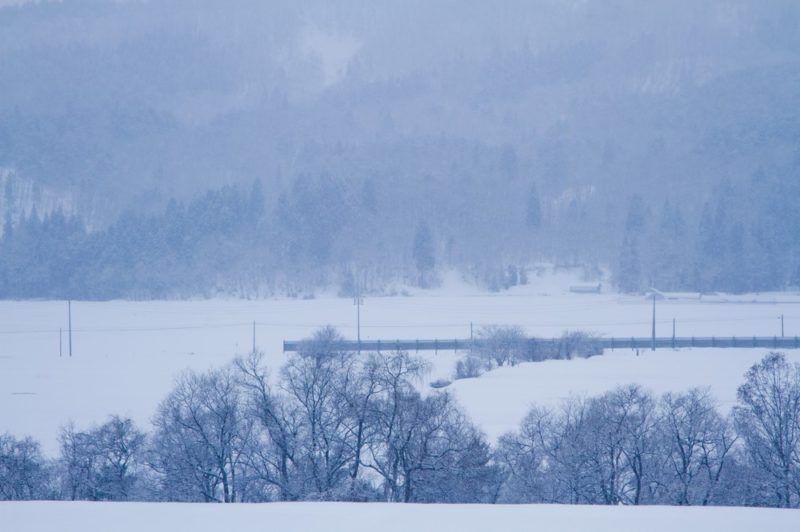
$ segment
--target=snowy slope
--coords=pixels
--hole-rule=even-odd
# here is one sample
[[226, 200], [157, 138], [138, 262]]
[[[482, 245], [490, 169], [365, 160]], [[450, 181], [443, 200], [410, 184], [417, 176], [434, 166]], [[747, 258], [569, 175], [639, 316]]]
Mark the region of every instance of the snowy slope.
[[204, 504], [139, 503], [34, 502], [30, 503], [0, 503], [3, 529], [18, 532], [48, 532], [55, 530], [70, 532], [123, 532], [188, 530], [194, 532], [216, 532], [222, 530], [339, 531], [359, 532], [424, 531], [522, 531], [537, 530], [558, 531], [639, 532], [645, 527], [648, 532], [701, 531], [749, 532], [763, 528], [767, 522], [771, 532], [788, 532], [800, 529], [800, 511], [791, 510], [744, 508], [678, 507], [622, 507], [535, 505], [506, 506], [474, 505], [432, 505], [324, 503], [287, 503], [220, 505]]

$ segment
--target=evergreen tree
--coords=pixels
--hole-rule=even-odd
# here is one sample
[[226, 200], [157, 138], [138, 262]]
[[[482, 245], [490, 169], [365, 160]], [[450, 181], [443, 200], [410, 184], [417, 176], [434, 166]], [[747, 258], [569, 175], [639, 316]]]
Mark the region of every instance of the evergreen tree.
[[680, 208], [672, 205], [666, 200], [661, 212], [661, 217], [658, 228], [651, 242], [651, 247], [655, 248], [650, 253], [653, 263], [651, 267], [651, 276], [653, 280], [653, 285], [666, 289], [677, 289], [681, 287], [684, 281], [686, 234], [685, 223]]
[[431, 285], [435, 268], [435, 254], [432, 234], [427, 222], [422, 222], [418, 225], [414, 239], [412, 254], [417, 270], [419, 286], [425, 288]]
[[635, 235], [625, 234], [619, 256], [619, 264], [617, 272], [617, 285], [620, 290], [627, 293], [635, 292], [641, 288], [641, 267], [638, 249]]
[[530, 228], [536, 228], [540, 227], [542, 221], [541, 204], [537, 188], [535, 184], [532, 184], [528, 195], [526, 207], [526, 225]]
[[716, 275], [717, 266], [716, 262], [720, 257], [716, 254], [719, 250], [718, 245], [719, 238], [716, 229], [710, 206], [707, 201], [703, 207], [698, 232], [694, 263], [694, 287], [700, 291], [708, 291], [715, 289], [717, 274]]
[[4, 218], [3, 231], [3, 239], [10, 241], [12, 237], [13, 233], [13, 222], [10, 211], [6, 210]]
[[728, 252], [728, 259], [723, 262], [722, 271], [722, 276], [720, 284], [724, 290], [732, 292], [744, 292], [748, 290], [750, 284], [747, 278], [747, 260], [745, 234], [745, 230], [741, 223], [735, 223], [729, 229], [727, 236], [727, 243], [725, 247]]
[[252, 184], [248, 200], [248, 211], [251, 223], [255, 223], [262, 219], [266, 211], [265, 200], [265, 195], [262, 183], [260, 179], [256, 179]]
[[649, 214], [642, 198], [640, 195], [636, 194], [630, 198], [625, 223], [625, 230], [628, 232], [642, 232], [646, 224], [647, 218]]

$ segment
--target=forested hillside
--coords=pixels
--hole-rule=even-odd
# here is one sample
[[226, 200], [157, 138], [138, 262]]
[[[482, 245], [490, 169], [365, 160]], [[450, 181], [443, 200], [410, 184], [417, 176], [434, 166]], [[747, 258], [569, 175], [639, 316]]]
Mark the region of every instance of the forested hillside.
[[789, 1], [633, 2], [509, 1], [497, 6], [475, 1], [403, 2], [302, 2], [212, 1], [117, 2], [78, 0], [70, 2], [0, 2], [0, 214], [4, 231], [0, 248], [0, 297], [181, 297], [225, 292], [242, 295], [307, 293], [326, 286], [348, 291], [356, 274], [367, 290], [379, 291], [394, 282], [436, 285], [438, 272], [453, 268], [494, 290], [520, 281], [520, 270], [538, 261], [584, 266], [590, 277], [608, 268], [613, 284], [626, 292], [647, 288], [742, 291], [781, 289], [800, 284], [800, 217], [794, 203], [800, 195], [800, 7]]

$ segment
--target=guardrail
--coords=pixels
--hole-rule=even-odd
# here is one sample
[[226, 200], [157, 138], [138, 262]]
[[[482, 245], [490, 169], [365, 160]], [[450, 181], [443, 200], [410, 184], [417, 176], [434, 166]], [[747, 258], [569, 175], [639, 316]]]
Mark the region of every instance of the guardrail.
[[[756, 337], [712, 337], [658, 337], [654, 340], [649, 337], [604, 337], [587, 340], [583, 342], [599, 349], [640, 349], [663, 348], [749, 348], [800, 349], [800, 337]], [[449, 351], [470, 350], [481, 346], [482, 340], [458, 339], [444, 339], [398, 340], [370, 340], [337, 342], [330, 347], [345, 351], [388, 351], [394, 350], [413, 351]], [[565, 340], [561, 338], [530, 338], [526, 340], [531, 348], [538, 347], [554, 346]], [[283, 352], [297, 352], [305, 341], [283, 341]]]

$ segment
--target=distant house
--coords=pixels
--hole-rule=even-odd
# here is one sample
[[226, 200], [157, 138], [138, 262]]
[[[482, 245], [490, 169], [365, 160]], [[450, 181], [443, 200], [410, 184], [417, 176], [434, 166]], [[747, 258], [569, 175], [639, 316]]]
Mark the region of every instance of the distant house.
[[655, 296], [656, 300], [698, 300], [702, 298], [706, 298], [706, 295], [695, 292], [663, 292], [657, 289], [650, 287], [644, 293], [645, 299], [651, 299]]
[[668, 299], [666, 295], [662, 292], [654, 288], [648, 288], [644, 294], [646, 299], [654, 299], [661, 300]]
[[598, 283], [596, 284], [589, 284], [571, 285], [568, 290], [573, 293], [601, 293], [602, 283]]

